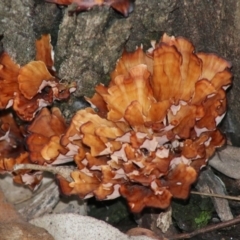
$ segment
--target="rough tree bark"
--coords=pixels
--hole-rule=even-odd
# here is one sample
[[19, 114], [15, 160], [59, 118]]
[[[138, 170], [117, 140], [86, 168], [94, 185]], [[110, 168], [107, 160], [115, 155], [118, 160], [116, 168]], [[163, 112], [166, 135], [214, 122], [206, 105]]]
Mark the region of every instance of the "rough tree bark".
[[197, 51], [214, 52], [223, 57], [231, 62], [233, 67], [232, 70], [234, 76], [233, 85], [228, 94], [228, 113], [224, 120], [223, 128], [227, 135], [235, 146], [240, 146], [240, 100], [238, 96], [240, 88], [239, 75], [240, 77], [240, 60], [239, 56], [240, 50], [240, 1], [230, 0], [229, 1], [223, 0], [196, 0], [192, 1], [188, 0], [182, 0], [178, 2], [178, 7], [174, 13], [174, 20], [172, 26], [173, 31], [172, 33], [176, 35], [181, 35], [191, 39], [196, 47]]
[[240, 0], [230, 0], [169, 0], [154, 0], [150, 1], [136, 0], [134, 11], [127, 19], [107, 7], [96, 7], [90, 11], [79, 14], [76, 18], [68, 16], [67, 8], [61, 8], [53, 4], [46, 3], [42, 0], [2, 0], [0, 4], [0, 33], [2, 37], [3, 48], [20, 64], [24, 64], [33, 59], [35, 54], [34, 43], [35, 39], [43, 33], [50, 33], [55, 50], [56, 67], [59, 71], [59, 76], [68, 81], [77, 81], [79, 88], [69, 103], [73, 109], [63, 104], [62, 108], [66, 116], [71, 115], [71, 112], [83, 106], [79, 98], [84, 95], [90, 96], [94, 92], [94, 87], [98, 82], [108, 83], [109, 75], [121, 53], [124, 47], [131, 50], [143, 43], [144, 48], [150, 47], [150, 40], [159, 38], [164, 31], [177, 36], [181, 35], [193, 41], [198, 51], [214, 52], [232, 62], [233, 66], [234, 80], [233, 86], [228, 95], [228, 102], [229, 110], [225, 120], [224, 129], [235, 145], [239, 145], [240, 131], [240, 116], [239, 112], [240, 106], [238, 95], [240, 84], [237, 79], [240, 74], [240, 61], [239, 57], [240, 47]]

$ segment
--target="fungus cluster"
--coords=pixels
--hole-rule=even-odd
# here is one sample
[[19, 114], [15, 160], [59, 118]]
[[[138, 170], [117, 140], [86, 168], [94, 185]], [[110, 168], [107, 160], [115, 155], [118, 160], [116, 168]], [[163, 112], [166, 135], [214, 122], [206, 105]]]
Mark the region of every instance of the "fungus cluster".
[[[24, 66], [20, 66], [14, 62], [6, 52], [1, 53], [0, 58], [0, 172], [12, 171], [15, 164], [26, 163], [31, 163], [28, 150], [29, 146], [26, 145], [26, 136], [28, 135], [28, 131], [26, 131], [26, 121], [32, 121], [35, 117], [38, 111], [47, 106], [51, 106], [54, 100], [60, 100], [68, 98], [71, 93], [77, 88], [75, 82], [68, 84], [60, 83], [54, 67], [53, 52], [50, 42], [50, 35], [43, 35], [40, 39], [36, 41], [36, 52], [35, 61], [30, 62]], [[40, 182], [42, 178], [40, 173], [27, 170], [23, 170], [14, 176], [14, 180], [19, 183], [25, 183], [34, 189]], [[19, 129], [19, 126], [15, 120], [16, 114], [22, 124]], [[15, 115], [13, 117], [12, 109]], [[43, 141], [39, 139], [38, 142]]]
[[[77, 111], [68, 125], [58, 108], [47, 109], [43, 107], [33, 120], [27, 130], [26, 137], [27, 161], [42, 165], [57, 165], [74, 161], [75, 167], [70, 174], [70, 180], [58, 174], [57, 178], [62, 192], [67, 195], [75, 194], [85, 199], [94, 196], [99, 200], [111, 199], [122, 196], [126, 199], [132, 212], [139, 212], [145, 207], [165, 208], [169, 206], [172, 198], [187, 198], [191, 184], [195, 182], [200, 169], [207, 164], [207, 160], [212, 156], [216, 149], [224, 144], [225, 140], [217, 126], [224, 116], [226, 111], [226, 89], [230, 86], [232, 76], [229, 63], [215, 54], [195, 53], [193, 44], [181, 37], [170, 37], [164, 34], [159, 43], [152, 43], [153, 47], [146, 52], [139, 46], [133, 53], [124, 51], [111, 75], [111, 80], [108, 86], [100, 85], [96, 86], [96, 92], [92, 98], [86, 98], [92, 107]], [[55, 94], [59, 88], [49, 70], [44, 83], [34, 83], [37, 87], [25, 88], [26, 81], [22, 70], [17, 69], [11, 76], [18, 79], [16, 90], [27, 99], [33, 97], [46, 86], [50, 86], [54, 97], [59, 99]], [[42, 64], [46, 69], [50, 69], [52, 65], [45, 60]], [[39, 78], [39, 68], [30, 72]], [[5, 137], [0, 137], [0, 142], [5, 141]], [[4, 129], [5, 133], [9, 131], [9, 127]], [[44, 49], [49, 47], [49, 42]], [[20, 78], [18, 72], [22, 73]]]
[[26, 121], [30, 121], [34, 118], [36, 113], [41, 109], [52, 104], [55, 99], [59, 100], [67, 98], [76, 88], [75, 83], [68, 86], [64, 84], [60, 83], [55, 71], [53, 57], [53, 53], [49, 35], [43, 35], [42, 38], [36, 41], [36, 54], [35, 61], [32, 61], [21, 67], [13, 61], [7, 53], [3, 52], [0, 56], [0, 110], [13, 107], [13, 109], [22, 120]]
[[69, 5], [72, 7], [69, 7], [68, 11], [70, 15], [76, 12], [76, 13], [88, 10], [94, 7], [95, 6], [109, 6], [126, 17], [133, 11], [133, 1], [135, 0], [45, 0], [46, 2], [53, 3], [61, 5]]

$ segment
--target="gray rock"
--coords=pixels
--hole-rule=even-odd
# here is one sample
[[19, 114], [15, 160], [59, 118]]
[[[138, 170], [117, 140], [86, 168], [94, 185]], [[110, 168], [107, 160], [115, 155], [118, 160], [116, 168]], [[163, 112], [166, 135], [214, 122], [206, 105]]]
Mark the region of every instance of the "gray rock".
[[[221, 179], [214, 174], [211, 169], [207, 169], [203, 171], [202, 171], [199, 177], [196, 187], [197, 188], [199, 192], [207, 193], [218, 194], [223, 196], [226, 195], [225, 186]], [[233, 216], [230, 208], [228, 200], [223, 198], [211, 197], [214, 207], [221, 221], [227, 221], [233, 219]]]
[[239, 147], [235, 147], [228, 145], [226, 147], [216, 152], [209, 162], [210, 167], [211, 166], [220, 172], [231, 178], [238, 179], [240, 179], [240, 149]]

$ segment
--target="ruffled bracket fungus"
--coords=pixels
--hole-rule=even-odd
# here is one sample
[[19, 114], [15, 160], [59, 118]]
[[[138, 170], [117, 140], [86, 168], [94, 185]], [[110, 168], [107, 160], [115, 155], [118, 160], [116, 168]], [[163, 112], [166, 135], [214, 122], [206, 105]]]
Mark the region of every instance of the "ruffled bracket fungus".
[[225, 90], [230, 86], [232, 75], [229, 70], [231, 66], [228, 62], [214, 54], [195, 53], [193, 45], [187, 40], [181, 37], [170, 37], [164, 34], [160, 42], [152, 46], [146, 53], [139, 47], [133, 53], [124, 52], [111, 75], [111, 81], [107, 87], [100, 84], [96, 88], [96, 92], [92, 98], [86, 98], [91, 104], [93, 108], [87, 108], [76, 113], [68, 126], [57, 107], [50, 110], [43, 108], [28, 128], [28, 135], [26, 143], [28, 151], [28, 161], [41, 165], [57, 165], [74, 160], [76, 167], [70, 170], [70, 176], [65, 177], [58, 173], [57, 178], [62, 192], [67, 195], [76, 194], [85, 199], [94, 196], [99, 200], [111, 199], [122, 196], [126, 199], [132, 212], [139, 212], [145, 207], [167, 208], [170, 204], [172, 197], [184, 199], [188, 197], [190, 186], [196, 181], [198, 173], [217, 148], [223, 145], [225, 141], [224, 137], [217, 128], [226, 111], [226, 95]]
[[[54, 100], [60, 100], [68, 98], [72, 92], [76, 90], [76, 83], [67, 84], [63, 83], [60, 83], [60, 79], [58, 78], [54, 67], [53, 52], [50, 42], [50, 35], [43, 35], [40, 39], [36, 41], [36, 52], [35, 61], [32, 61], [21, 67], [13, 61], [7, 53], [3, 52], [0, 56], [0, 172], [8, 171], [12, 171], [14, 164], [27, 163], [33, 163], [30, 160], [25, 143], [25, 138], [27, 134], [24, 129], [23, 125], [19, 128], [14, 119], [11, 110], [13, 110], [20, 119], [26, 122], [33, 120], [37, 112], [44, 107], [52, 105]], [[30, 177], [28, 173], [32, 171], [21, 171], [21, 175], [15, 175], [14, 180], [19, 183], [25, 182], [26, 183], [33, 188], [41, 181], [41, 174], [38, 172], [32, 172]], [[39, 143], [43, 140], [42, 139], [38, 139]]]
[[59, 4], [60, 5], [67, 5], [69, 6], [68, 11], [71, 16], [74, 13], [78, 13], [84, 11], [86, 11], [94, 7], [95, 6], [103, 6], [103, 5], [112, 7], [112, 8], [126, 17], [133, 11], [133, 4], [134, 0], [45, 0], [46, 2]]
[[7, 53], [3, 52], [0, 56], [0, 110], [6, 109], [12, 107], [13, 109], [22, 120], [26, 121], [30, 121], [34, 118], [36, 113], [41, 109], [52, 104], [54, 100], [60, 100], [69, 97], [70, 93], [76, 90], [76, 84], [74, 83], [69, 85], [61, 83], [56, 75], [56, 72], [54, 67], [53, 52], [50, 42], [50, 35], [43, 35], [40, 39], [36, 41], [36, 59], [21, 67], [13, 61]]

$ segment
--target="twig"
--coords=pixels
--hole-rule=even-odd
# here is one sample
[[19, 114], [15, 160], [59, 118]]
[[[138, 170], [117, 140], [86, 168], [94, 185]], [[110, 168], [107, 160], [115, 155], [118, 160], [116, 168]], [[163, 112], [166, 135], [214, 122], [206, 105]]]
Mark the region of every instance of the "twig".
[[37, 190], [37, 191], [33, 193], [33, 195], [26, 196], [26, 198], [24, 198], [18, 201], [14, 201], [13, 205], [16, 206], [23, 203], [28, 201], [34, 197], [36, 195], [41, 194], [44, 190], [45, 192], [45, 189], [49, 187], [49, 186], [55, 182], [54, 179], [52, 180], [48, 183], [44, 185], [44, 188], [41, 188]]
[[69, 167], [57, 166], [45, 166], [33, 164], [15, 164], [13, 170], [14, 168], [14, 171], [25, 169], [29, 169], [33, 170], [44, 171], [50, 172], [54, 174], [58, 174], [60, 175], [68, 181], [71, 182], [74, 180], [71, 177], [71, 173], [73, 170], [73, 169]]
[[216, 194], [212, 193], [199, 192], [195, 191], [191, 191], [192, 194], [200, 195], [205, 196], [213, 197], [222, 198], [230, 200], [240, 201], [240, 197], [225, 195]]
[[216, 230], [227, 227], [231, 226], [235, 224], [239, 224], [240, 222], [240, 215], [233, 219], [223, 222], [212, 225], [207, 226], [203, 228], [197, 230], [190, 233], [177, 234], [169, 238], [169, 240], [187, 239], [188, 239], [197, 235], [208, 232]]

